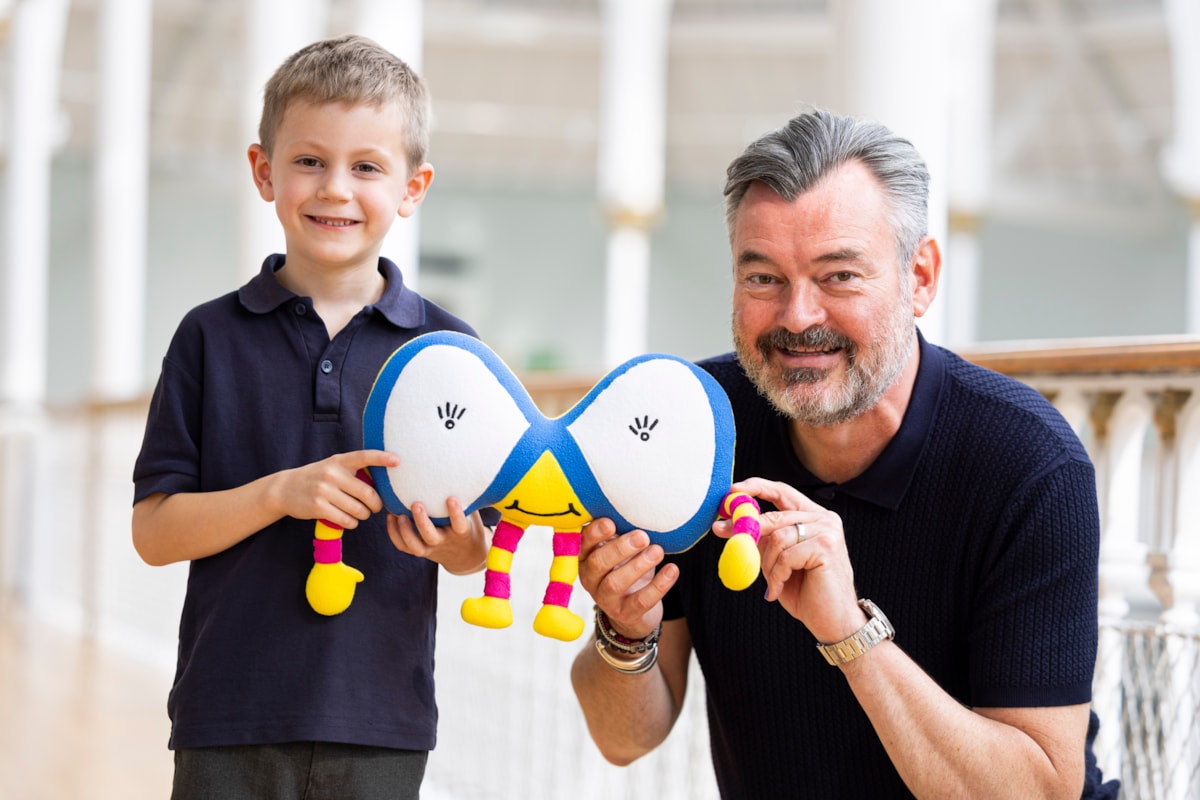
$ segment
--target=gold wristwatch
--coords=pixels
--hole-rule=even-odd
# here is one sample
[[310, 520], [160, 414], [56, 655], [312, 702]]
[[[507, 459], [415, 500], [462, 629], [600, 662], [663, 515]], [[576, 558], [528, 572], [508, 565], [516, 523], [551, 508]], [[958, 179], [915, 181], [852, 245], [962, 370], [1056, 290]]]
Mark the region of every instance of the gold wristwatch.
[[818, 644], [817, 648], [830, 665], [838, 666], [849, 662], [864, 654], [883, 641], [894, 638], [895, 632], [894, 628], [882, 611], [869, 599], [859, 599], [858, 604], [870, 618], [866, 624], [855, 633], [839, 642], [832, 644]]

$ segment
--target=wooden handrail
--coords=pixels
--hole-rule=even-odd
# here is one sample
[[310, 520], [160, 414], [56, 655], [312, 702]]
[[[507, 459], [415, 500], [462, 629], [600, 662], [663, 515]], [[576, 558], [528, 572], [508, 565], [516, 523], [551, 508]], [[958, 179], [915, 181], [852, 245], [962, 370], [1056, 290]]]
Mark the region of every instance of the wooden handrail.
[[1079, 339], [1050, 341], [1036, 340], [970, 346], [959, 350], [960, 355], [976, 364], [1010, 375], [1079, 375], [1113, 373], [1155, 373], [1200, 371], [1200, 337], [1142, 337], [1128, 338]]
[[[1056, 340], [1026, 340], [972, 345], [958, 350], [961, 356], [977, 364], [1008, 375], [1085, 375], [1120, 373], [1149, 374], [1179, 372], [1200, 372], [1200, 336], [1092, 338]], [[554, 372], [529, 372], [520, 376], [522, 382], [544, 413], [557, 414], [564, 412], [599, 380], [601, 374]], [[141, 397], [111, 401], [85, 401], [50, 408], [51, 414], [62, 415], [89, 413], [136, 412], [149, 405], [149, 394]]]

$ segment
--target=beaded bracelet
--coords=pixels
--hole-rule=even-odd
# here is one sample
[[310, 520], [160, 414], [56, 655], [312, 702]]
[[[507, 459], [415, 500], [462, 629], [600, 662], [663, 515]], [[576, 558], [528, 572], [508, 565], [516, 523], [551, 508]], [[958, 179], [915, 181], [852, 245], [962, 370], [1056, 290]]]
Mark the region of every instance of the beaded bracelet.
[[604, 641], [608, 648], [614, 651], [628, 655], [641, 655], [651, 649], [655, 649], [661, 633], [661, 622], [646, 638], [636, 639], [631, 639], [620, 634], [615, 630], [606, 614], [598, 605], [594, 605], [594, 611], [597, 641]]

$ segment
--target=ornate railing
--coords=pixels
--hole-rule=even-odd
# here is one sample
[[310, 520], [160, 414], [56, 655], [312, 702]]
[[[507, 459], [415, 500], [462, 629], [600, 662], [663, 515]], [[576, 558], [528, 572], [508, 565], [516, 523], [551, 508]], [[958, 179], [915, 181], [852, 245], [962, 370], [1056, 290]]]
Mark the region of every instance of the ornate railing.
[[1016, 348], [996, 347], [964, 353], [973, 361], [1021, 379], [1043, 392], [1078, 431], [1096, 465], [1102, 524], [1100, 564], [1100, 648], [1094, 684], [1094, 705], [1103, 722], [1096, 753], [1106, 773], [1122, 777], [1124, 797], [1169, 800], [1200, 797], [1200, 573], [1200, 339], [1148, 339], [1135, 341], [1052, 344], [1032, 343]]

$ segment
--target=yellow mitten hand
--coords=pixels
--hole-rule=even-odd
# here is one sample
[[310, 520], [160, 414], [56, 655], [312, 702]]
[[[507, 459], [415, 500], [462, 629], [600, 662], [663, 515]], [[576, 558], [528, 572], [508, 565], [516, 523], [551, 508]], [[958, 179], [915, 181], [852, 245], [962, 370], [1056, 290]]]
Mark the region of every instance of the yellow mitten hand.
[[757, 545], [760, 534], [759, 514], [760, 510], [754, 498], [744, 493], [731, 491], [721, 502], [720, 517], [732, 520], [734, 534], [725, 544], [718, 565], [718, 573], [724, 585], [731, 590], [743, 590], [752, 585], [760, 572], [761, 558]]
[[342, 562], [341, 543], [342, 529], [318, 519], [314, 539], [314, 563], [306, 583], [306, 596], [311, 607], [320, 614], [330, 616], [339, 614], [346, 610], [352, 602], [357, 583], [361, 582], [365, 576], [360, 571]]
[[339, 614], [346, 610], [352, 602], [357, 583], [363, 580], [363, 573], [339, 561], [335, 563], [315, 563], [306, 581], [306, 595], [310, 605], [314, 610], [323, 615], [332, 616]]

